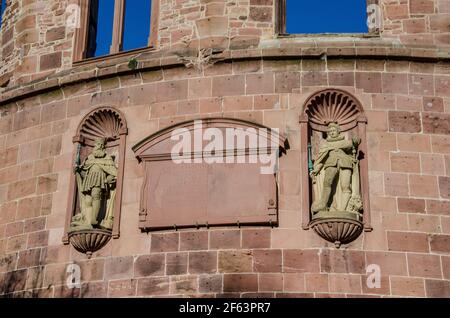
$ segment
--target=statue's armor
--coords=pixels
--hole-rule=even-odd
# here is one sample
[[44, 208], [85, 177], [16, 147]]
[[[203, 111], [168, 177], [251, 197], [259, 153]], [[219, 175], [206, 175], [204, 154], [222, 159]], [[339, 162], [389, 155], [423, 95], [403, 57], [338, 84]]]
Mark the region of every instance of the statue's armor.
[[85, 170], [86, 174], [83, 180], [82, 187], [82, 192], [90, 192], [92, 188], [96, 187], [103, 189], [107, 189], [108, 185], [107, 180], [107, 174], [116, 175], [114, 162], [111, 157], [107, 155], [103, 158], [97, 158], [92, 155], [89, 155], [83, 166], [83, 170]]
[[346, 153], [345, 149], [348, 151], [352, 149], [352, 142], [347, 140], [340, 140], [336, 141], [327, 141], [322, 145], [321, 149], [328, 148], [334, 148], [328, 152], [328, 157], [324, 163], [323, 170], [329, 167], [333, 167], [351, 169], [353, 168], [354, 160], [352, 156]]

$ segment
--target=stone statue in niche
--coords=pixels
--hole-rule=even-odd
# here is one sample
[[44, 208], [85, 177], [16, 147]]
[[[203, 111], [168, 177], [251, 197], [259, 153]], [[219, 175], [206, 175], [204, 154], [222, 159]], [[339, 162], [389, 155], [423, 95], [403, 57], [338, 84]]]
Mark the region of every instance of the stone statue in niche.
[[111, 230], [113, 226], [114, 212], [114, 204], [116, 193], [116, 182], [118, 171], [113, 158], [106, 151], [106, 138], [97, 138], [95, 142], [93, 150], [84, 161], [83, 164], [80, 164], [80, 146], [78, 149], [75, 171], [79, 199], [80, 213], [73, 216], [69, 231], [87, 230], [97, 228]]
[[363, 206], [360, 194], [359, 161], [357, 157], [358, 147], [361, 141], [358, 137], [354, 137], [350, 140], [346, 139], [340, 130], [340, 126], [336, 123], [329, 123], [327, 131], [327, 137], [320, 144], [317, 154], [312, 163], [310, 158], [310, 173], [313, 183], [314, 198], [311, 209], [314, 218], [322, 218], [340, 216], [346, 214], [354, 219], [359, 220], [362, 212]]

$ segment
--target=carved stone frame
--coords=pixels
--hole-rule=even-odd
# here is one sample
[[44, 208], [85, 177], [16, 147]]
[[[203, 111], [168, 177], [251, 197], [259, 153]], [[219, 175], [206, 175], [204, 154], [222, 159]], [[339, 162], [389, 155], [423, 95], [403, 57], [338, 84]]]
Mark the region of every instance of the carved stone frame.
[[[135, 53], [135, 52], [155, 48], [157, 45], [158, 36], [159, 14], [160, 0], [152, 0], [151, 4], [150, 35], [148, 41], [148, 47], [127, 51], [121, 51], [122, 41], [125, 0], [114, 0], [115, 2], [113, 28], [113, 36], [110, 51], [108, 57], [112, 55]], [[78, 0], [77, 4], [79, 5], [80, 9], [79, 17], [80, 27], [76, 28], [74, 36], [74, 47], [72, 59], [74, 63], [85, 60], [87, 41], [87, 32], [89, 24], [89, 16], [90, 0]], [[105, 58], [103, 57], [88, 58], [94, 60]]]
[[[90, 120], [97, 119], [104, 114], [111, 114], [117, 121], [115, 128], [114, 134], [110, 135], [106, 134], [100, 137], [108, 137], [107, 147], [117, 147], [119, 155], [118, 175], [116, 185], [116, 196], [114, 210], [114, 220], [112, 232], [112, 238], [117, 239], [120, 235], [120, 223], [124, 168], [125, 160], [126, 138], [128, 132], [126, 120], [123, 114], [117, 109], [110, 107], [98, 107], [88, 113], [81, 121], [77, 129], [76, 135], [73, 137], [74, 149], [72, 163], [76, 160], [78, 146], [93, 146], [93, 138], [85, 133], [84, 129], [90, 125]], [[62, 240], [64, 244], [69, 244], [68, 232], [72, 218], [76, 211], [77, 203], [77, 194], [75, 174], [71, 172], [69, 187], [69, 198], [67, 208], [64, 235]]]
[[307, 231], [310, 227], [311, 217], [310, 209], [312, 193], [311, 188], [311, 182], [308, 169], [308, 144], [311, 136], [312, 130], [326, 132], [326, 126], [329, 122], [324, 118], [322, 125], [313, 123], [308, 113], [309, 107], [314, 99], [323, 95], [336, 93], [348, 98], [356, 108], [357, 112], [352, 121], [342, 126], [343, 131], [354, 129], [358, 132], [358, 135], [361, 139], [360, 150], [364, 155], [360, 162], [361, 193], [363, 204], [363, 223], [365, 232], [372, 231], [370, 211], [368, 171], [367, 141], [366, 134], [367, 120], [362, 105], [356, 97], [346, 91], [338, 89], [326, 89], [313, 93], [306, 101], [299, 119], [301, 138], [302, 197], [302, 201], [301, 205], [302, 211], [302, 228]]
[[[286, 36], [291, 35], [286, 32], [286, 0], [275, 0], [275, 34], [282, 36]], [[369, 29], [367, 33], [362, 35], [378, 36], [381, 29], [375, 28], [373, 29]], [[373, 4], [378, 5], [380, 0], [366, 0], [366, 7]], [[319, 35], [314, 34], [313, 33], [314, 37]], [[325, 34], [318, 34], [322, 36]], [[337, 36], [334, 33], [333, 36]], [[345, 35], [347, 34], [342, 34]]]

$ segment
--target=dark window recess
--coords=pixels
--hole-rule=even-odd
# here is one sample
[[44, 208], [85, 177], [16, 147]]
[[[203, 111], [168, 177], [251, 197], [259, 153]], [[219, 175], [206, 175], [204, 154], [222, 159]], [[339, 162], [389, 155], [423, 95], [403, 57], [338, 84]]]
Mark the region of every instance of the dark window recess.
[[[194, 228], [216, 226], [264, 225], [273, 226], [278, 225], [278, 202], [276, 172], [262, 173], [261, 167], [267, 167], [267, 161], [254, 160], [252, 164], [248, 158], [257, 149], [261, 153], [274, 153], [276, 158], [288, 149], [287, 141], [276, 134], [263, 134], [259, 128], [266, 130], [268, 128], [240, 120], [221, 118], [202, 119], [202, 130], [198, 129], [194, 121], [178, 124], [148, 137], [133, 147], [136, 157], [144, 167], [144, 176], [140, 198], [139, 227], [144, 231], [185, 228]], [[177, 163], [172, 159], [171, 152], [179, 141], [170, 137], [178, 134], [179, 129], [190, 132], [191, 145], [194, 145], [194, 135], [199, 131], [204, 131], [208, 128], [213, 128], [224, 136], [227, 128], [244, 129], [246, 132], [253, 129], [254, 133], [244, 143], [236, 141], [234, 145], [227, 140], [226, 148], [231, 152], [221, 151], [204, 152], [211, 140], [202, 141], [203, 152], [194, 149], [190, 152], [183, 151], [183, 158], [199, 158], [199, 162], [190, 162]], [[256, 136], [260, 142], [256, 148], [251, 148], [249, 141]], [[228, 156], [233, 160], [227, 164], [225, 159], [220, 163], [211, 159], [223, 158]], [[239, 162], [238, 158], [244, 161]]]
[[87, 58], [109, 55], [112, 42], [114, 14], [114, 1], [108, 0], [90, 0], [88, 32], [86, 56]]
[[2, 24], [3, 18], [3, 14], [6, 8], [6, 0], [1, 0], [0, 5], [0, 27]]
[[285, 32], [288, 34], [309, 34], [332, 33], [369, 33], [367, 22], [367, 10], [368, 0], [321, 0], [317, 1], [305, 0], [280, 0], [285, 2], [285, 15]]
[[122, 45], [122, 50], [126, 51], [139, 48], [147, 47], [149, 42], [151, 14], [151, 0], [129, 0], [125, 2], [124, 27]]

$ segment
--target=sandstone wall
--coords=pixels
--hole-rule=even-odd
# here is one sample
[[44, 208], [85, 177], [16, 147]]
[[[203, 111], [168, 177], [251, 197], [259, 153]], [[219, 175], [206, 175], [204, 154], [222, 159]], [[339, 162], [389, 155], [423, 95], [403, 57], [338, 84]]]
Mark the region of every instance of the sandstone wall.
[[[3, 55], [2, 73], [13, 71], [10, 85], [2, 91], [0, 106], [0, 293], [9, 296], [72, 297], [173, 296], [362, 297], [397, 296], [450, 297], [450, 71], [449, 50], [440, 44], [448, 40], [449, 1], [383, 1], [386, 22], [380, 39], [273, 39], [273, 21], [258, 21], [273, 1], [161, 1], [161, 47], [173, 47], [173, 51], [140, 54], [136, 71], [128, 68], [128, 57], [71, 67], [71, 33], [66, 31], [61, 39], [49, 30], [59, 27], [67, 1], [24, 1], [13, 1], [6, 13], [12, 19], [3, 25], [2, 36], [12, 31], [16, 35], [11, 42], [3, 41], [3, 51], [12, 44], [11, 55]], [[152, 133], [181, 121], [212, 116], [247, 119], [280, 130], [289, 139], [290, 149], [279, 164], [279, 227], [220, 228], [142, 233], [138, 229], [139, 188], [144, 174], [130, 147]], [[310, 230], [301, 230], [301, 181], [300, 148], [299, 115], [309, 94], [328, 87], [340, 88], [354, 94], [362, 103], [368, 119], [367, 131], [370, 198], [373, 232], [364, 233], [355, 241], [337, 250]], [[62, 244], [74, 147], [72, 141], [77, 126], [86, 113], [98, 106], [115, 106], [124, 113], [129, 127], [126, 153], [120, 239], [112, 240], [89, 260], [70, 246]], [[226, 32], [199, 39], [197, 22], [209, 12], [214, 17], [230, 12]], [[209, 61], [197, 62], [199, 45], [192, 44], [193, 51], [181, 49], [185, 43], [215, 41], [226, 41], [225, 50], [211, 56]], [[34, 62], [18, 66], [20, 35], [36, 33], [40, 40], [31, 42], [24, 58]], [[67, 289], [67, 265], [81, 265], [82, 289]], [[381, 268], [381, 289], [367, 288], [366, 266], [377, 263]], [[49, 69], [42, 68], [46, 54], [61, 55]], [[29, 13], [36, 25], [18, 32], [18, 28]], [[421, 46], [402, 46], [418, 35], [426, 38]], [[425, 21], [425, 34], [408, 34], [418, 29], [415, 20]], [[48, 76], [47, 80], [29, 82], [41, 76]], [[252, 43], [237, 46], [232, 43]]]

